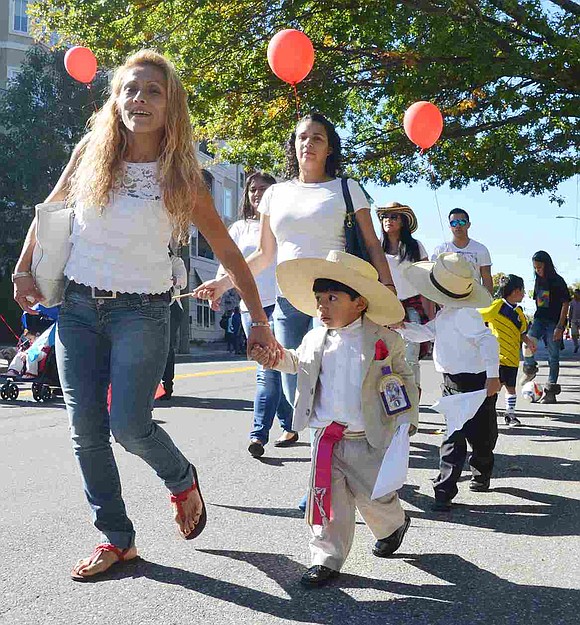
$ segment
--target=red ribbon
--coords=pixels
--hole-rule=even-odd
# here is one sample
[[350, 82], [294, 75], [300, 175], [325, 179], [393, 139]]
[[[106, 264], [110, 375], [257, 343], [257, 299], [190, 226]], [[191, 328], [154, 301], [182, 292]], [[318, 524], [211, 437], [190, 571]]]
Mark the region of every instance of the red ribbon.
[[331, 495], [332, 473], [332, 455], [335, 444], [341, 440], [346, 426], [333, 422], [325, 428], [323, 433], [318, 442], [315, 459], [314, 477], [312, 481], [308, 505], [309, 512], [308, 519], [310, 525], [325, 525], [331, 518]]

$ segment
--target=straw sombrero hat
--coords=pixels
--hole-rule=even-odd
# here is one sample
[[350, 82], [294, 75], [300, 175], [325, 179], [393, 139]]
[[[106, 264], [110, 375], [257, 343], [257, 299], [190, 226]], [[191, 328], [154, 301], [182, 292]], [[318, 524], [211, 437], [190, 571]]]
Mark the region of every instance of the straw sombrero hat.
[[376, 210], [378, 218], [381, 219], [387, 214], [398, 213], [406, 214], [409, 224], [409, 229], [412, 234], [418, 229], [418, 220], [413, 210], [407, 205], [403, 205], [398, 202], [391, 202], [383, 207], [377, 207]]
[[425, 297], [441, 305], [457, 308], [466, 307], [485, 307], [491, 304], [492, 299], [489, 293], [479, 282], [475, 276], [472, 266], [461, 254], [448, 252], [439, 254], [435, 262], [424, 261], [411, 264], [403, 269], [404, 277]]
[[278, 285], [283, 295], [294, 307], [310, 316], [315, 317], [317, 313], [317, 302], [312, 288], [315, 280], [319, 278], [331, 279], [342, 283], [355, 290], [368, 301], [368, 308], [365, 314], [373, 321], [380, 325], [388, 325], [402, 321], [404, 317], [404, 310], [396, 295], [378, 281], [378, 273], [372, 265], [350, 254], [340, 251], [330, 251], [326, 259], [310, 258], [302, 258], [285, 261], [279, 264], [276, 270]]

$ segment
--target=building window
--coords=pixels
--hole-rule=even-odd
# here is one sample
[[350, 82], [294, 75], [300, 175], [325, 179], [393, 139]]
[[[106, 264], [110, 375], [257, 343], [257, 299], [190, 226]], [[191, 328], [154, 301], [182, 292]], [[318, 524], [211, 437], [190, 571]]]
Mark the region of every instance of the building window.
[[245, 182], [245, 174], [244, 172], [240, 172], [239, 177], [239, 181], [240, 187], [242, 187], [243, 189]]
[[205, 183], [211, 194], [213, 198], [214, 196], [214, 179], [213, 175], [206, 170], [202, 168], [202, 173], [204, 180]]
[[20, 73], [20, 68], [16, 67], [8, 67], [7, 70], [7, 79], [8, 81], [15, 80], [18, 76]]
[[202, 234], [198, 232], [197, 241], [197, 256], [200, 257], [212, 260], [214, 259], [214, 254], [209, 244], [205, 238]]
[[208, 329], [213, 329], [215, 325], [215, 321], [216, 317], [215, 312], [211, 310], [209, 302], [204, 300], [204, 301], [197, 300], [196, 309], [196, 325], [201, 328]]
[[224, 186], [223, 193], [223, 217], [228, 220], [234, 221], [236, 217], [232, 190]]
[[199, 143], [199, 151], [206, 155], [213, 158], [216, 155], [211, 150], [209, 147], [208, 142], [207, 140], [204, 140]]
[[12, 23], [14, 32], [28, 34], [28, 23], [27, 8], [28, 0], [13, 0], [13, 19]]

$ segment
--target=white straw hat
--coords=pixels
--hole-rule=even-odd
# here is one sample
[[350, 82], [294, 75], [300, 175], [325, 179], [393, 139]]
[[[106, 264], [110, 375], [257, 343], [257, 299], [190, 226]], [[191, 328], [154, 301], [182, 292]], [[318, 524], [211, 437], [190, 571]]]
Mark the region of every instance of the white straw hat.
[[276, 270], [277, 281], [282, 294], [297, 309], [312, 317], [317, 317], [317, 302], [312, 288], [315, 280], [319, 278], [331, 279], [346, 285], [356, 291], [368, 301], [368, 308], [365, 314], [373, 321], [380, 325], [388, 325], [402, 321], [404, 317], [404, 310], [396, 295], [378, 280], [378, 273], [372, 265], [346, 252], [333, 250], [329, 252], [326, 259], [310, 258], [302, 258], [285, 261], [279, 264]]
[[472, 307], [476, 308], [489, 306], [492, 300], [491, 295], [479, 282], [476, 278], [471, 264], [460, 254], [452, 252], [439, 254], [435, 262], [422, 261], [408, 265], [403, 271], [405, 277], [424, 297], [439, 304], [455, 308]]

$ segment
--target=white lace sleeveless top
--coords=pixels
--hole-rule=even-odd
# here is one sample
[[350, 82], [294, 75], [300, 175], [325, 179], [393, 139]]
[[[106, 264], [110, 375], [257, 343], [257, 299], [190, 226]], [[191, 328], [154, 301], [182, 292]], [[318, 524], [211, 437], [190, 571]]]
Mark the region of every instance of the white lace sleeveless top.
[[101, 214], [98, 209], [80, 204], [75, 207], [75, 220], [71, 236], [72, 250], [64, 272], [67, 277], [78, 283], [103, 289], [131, 293], [164, 293], [172, 287], [171, 262], [168, 253], [168, 245], [172, 231], [169, 217], [164, 207], [157, 175], [157, 163], [124, 163], [124, 169], [111, 195], [111, 200]]

